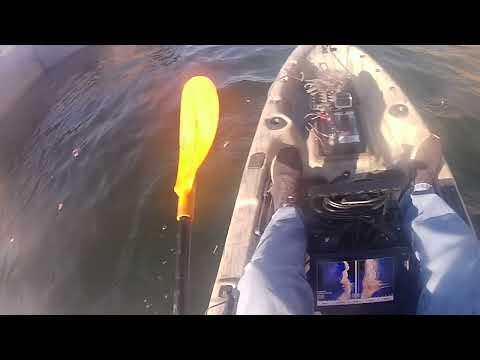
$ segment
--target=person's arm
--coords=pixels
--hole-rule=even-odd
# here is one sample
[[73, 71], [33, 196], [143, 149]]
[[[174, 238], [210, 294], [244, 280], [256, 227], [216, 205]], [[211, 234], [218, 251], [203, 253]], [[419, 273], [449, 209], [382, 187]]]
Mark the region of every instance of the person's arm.
[[476, 238], [472, 230], [454, 210], [447, 205], [445, 201], [433, 192], [433, 188], [427, 184], [417, 184], [415, 191], [410, 196], [410, 203], [406, 214], [412, 236], [413, 246], [417, 257], [420, 263], [422, 289], [417, 310], [417, 314], [480, 314], [480, 243]]

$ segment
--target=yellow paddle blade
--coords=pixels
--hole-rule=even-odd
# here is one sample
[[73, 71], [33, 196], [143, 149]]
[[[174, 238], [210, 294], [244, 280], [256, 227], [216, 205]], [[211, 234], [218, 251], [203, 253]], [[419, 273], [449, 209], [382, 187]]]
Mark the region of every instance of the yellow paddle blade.
[[211, 147], [215, 137], [218, 125], [219, 109], [219, 102], [216, 88], [212, 81], [206, 77], [202, 76], [198, 76], [190, 79], [185, 85], [182, 92], [180, 117], [179, 152], [179, 162], [176, 183], [174, 189], [179, 198], [177, 212], [177, 219], [184, 217], [193, 218], [194, 200], [194, 185], [196, 173], [206, 157]]

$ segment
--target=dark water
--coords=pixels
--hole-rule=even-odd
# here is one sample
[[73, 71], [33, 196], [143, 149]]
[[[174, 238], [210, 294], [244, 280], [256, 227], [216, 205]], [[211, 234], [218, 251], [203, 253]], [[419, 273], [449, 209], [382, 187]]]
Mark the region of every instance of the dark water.
[[[193, 236], [192, 260], [193, 312], [202, 313], [207, 305], [220, 258], [245, 160], [270, 84], [294, 46], [95, 46], [83, 50], [49, 71], [29, 91], [11, 112], [12, 126], [28, 126], [27, 136], [16, 140], [1, 178], [0, 265], [0, 313], [167, 314], [171, 309], [174, 262], [176, 197], [173, 191], [177, 162], [179, 103], [181, 87], [191, 75], [206, 74], [212, 78], [219, 89], [221, 112], [219, 131], [212, 151], [199, 175], [196, 221]], [[415, 103], [431, 129], [442, 136], [446, 157], [456, 177], [473, 218], [480, 225], [480, 190], [478, 183], [480, 168], [473, 166], [480, 154], [480, 75], [480, 46], [367, 46], [367, 50], [388, 70]]]

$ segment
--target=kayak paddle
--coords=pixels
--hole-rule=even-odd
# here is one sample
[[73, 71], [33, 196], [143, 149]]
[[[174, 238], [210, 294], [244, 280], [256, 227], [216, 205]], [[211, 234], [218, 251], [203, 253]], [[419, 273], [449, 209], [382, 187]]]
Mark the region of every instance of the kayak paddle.
[[176, 254], [177, 259], [176, 268], [176, 285], [173, 298], [173, 313], [179, 315], [185, 313], [188, 295], [190, 258], [191, 226], [193, 220], [195, 199], [195, 179], [197, 172], [207, 155], [213, 143], [218, 125], [219, 109], [219, 102], [216, 88], [211, 80], [203, 76], [197, 76], [190, 79], [184, 86], [181, 99], [179, 143], [179, 160], [176, 183], [174, 189], [178, 197], [177, 218], [179, 225]]

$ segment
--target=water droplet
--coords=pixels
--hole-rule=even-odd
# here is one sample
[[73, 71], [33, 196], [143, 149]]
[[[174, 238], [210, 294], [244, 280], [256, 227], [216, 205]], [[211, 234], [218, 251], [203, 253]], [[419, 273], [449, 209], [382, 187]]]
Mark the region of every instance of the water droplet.
[[215, 255], [218, 249], [218, 245], [216, 245], [212, 253], [214, 255]]
[[147, 304], [146, 307], [148, 310], [151, 306], [151, 304]]
[[170, 252], [173, 253], [175, 252], [175, 249], [174, 248], [170, 248]]
[[223, 145], [223, 148], [227, 148], [230, 144], [230, 141], [226, 141]]
[[164, 297], [166, 301], [168, 298], [168, 294], [164, 294]]
[[166, 231], [167, 229], [167, 225], [162, 225], [161, 229], [163, 230], [161, 231]]
[[59, 203], [58, 206], [58, 211], [61, 211], [63, 207], [63, 203]]
[[157, 277], [157, 280], [161, 280], [159, 281], [163, 280], [163, 277], [161, 275], [157, 275], [156, 279]]
[[144, 300], [144, 303], [148, 303], [146, 302], [148, 301], [146, 297]]
[[11, 244], [13, 241], [14, 243], [14, 238], [12, 236], [10, 239]]
[[75, 148], [72, 152], [72, 154], [74, 158], [78, 157], [78, 156], [80, 152], [80, 148]]
[[251, 100], [247, 98], [246, 101], [248, 103], [252, 102], [251, 101]]
[[165, 261], [162, 261], [162, 265], [163, 265], [167, 264], [167, 260], [163, 260]]

